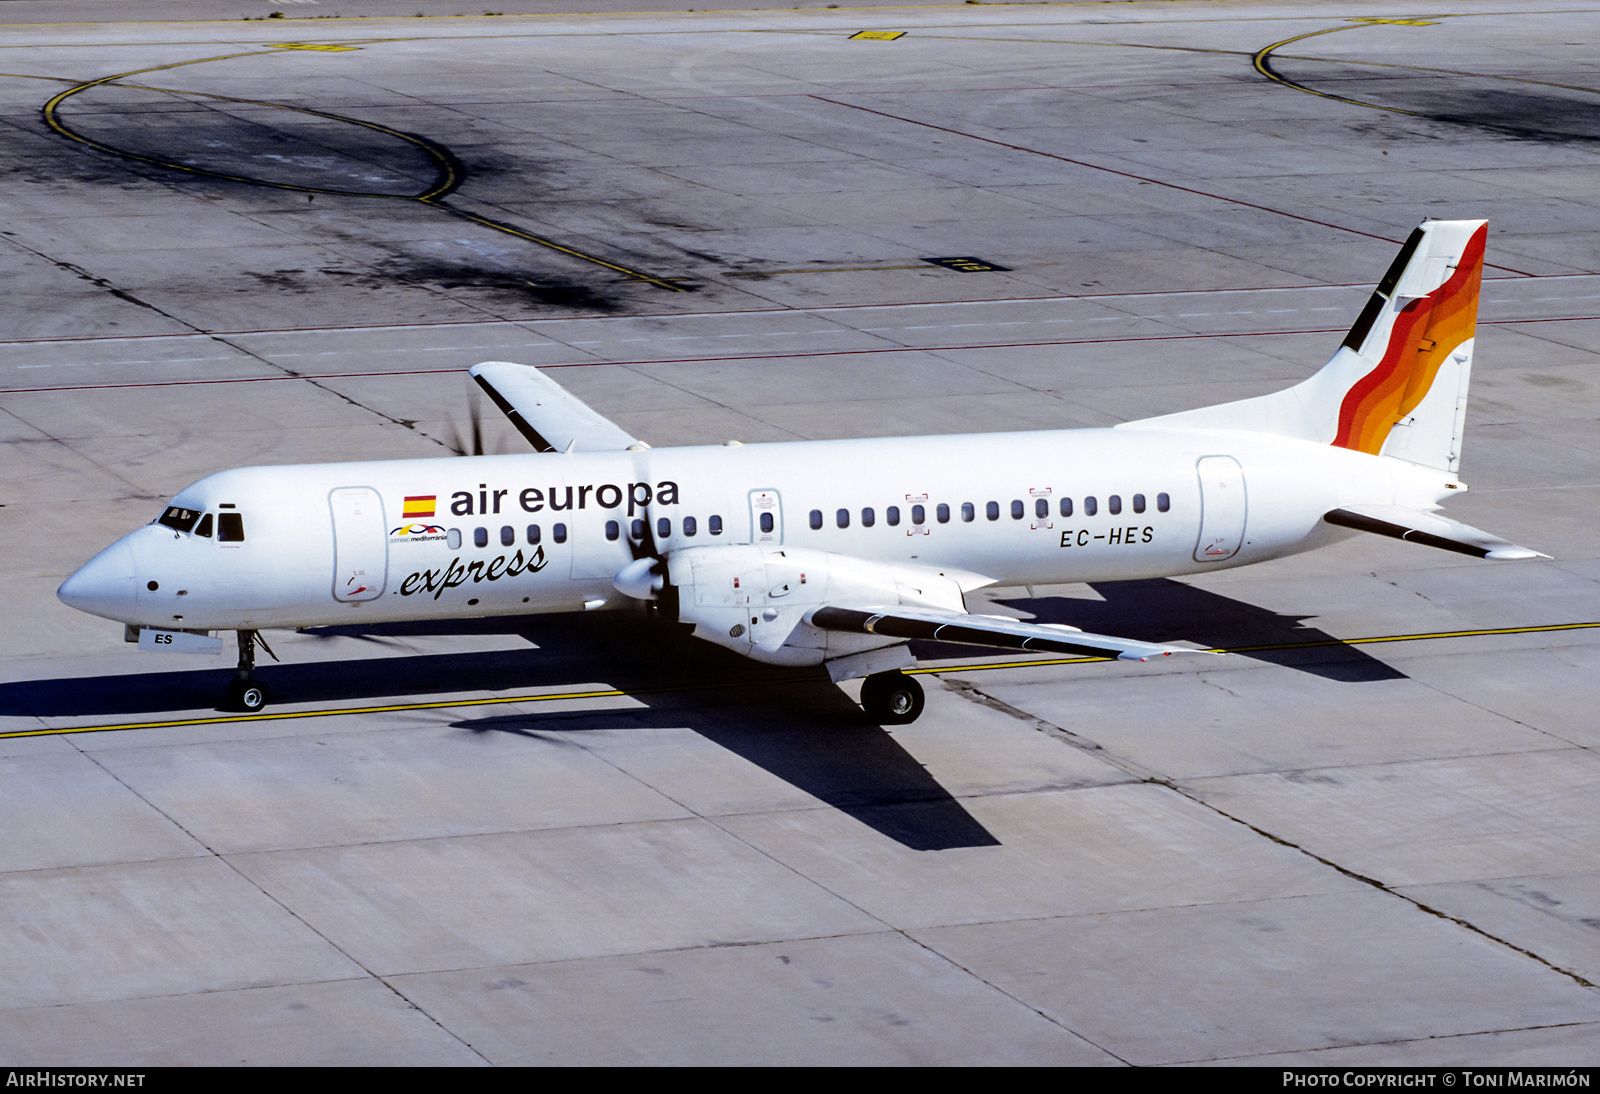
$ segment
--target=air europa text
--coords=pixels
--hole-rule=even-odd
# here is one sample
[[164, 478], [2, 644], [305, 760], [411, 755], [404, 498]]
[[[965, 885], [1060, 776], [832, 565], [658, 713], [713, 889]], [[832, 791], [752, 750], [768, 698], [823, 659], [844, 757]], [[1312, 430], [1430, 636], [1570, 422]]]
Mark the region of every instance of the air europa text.
[[[548, 507], [552, 511], [587, 509], [591, 501], [601, 509], [617, 509], [626, 501], [629, 516], [650, 505], [674, 505], [679, 503], [679, 487], [675, 481], [664, 480], [652, 486], [648, 483], [629, 483], [624, 486], [614, 483], [553, 486], [544, 489], [529, 487], [516, 491], [517, 501], [523, 511], [534, 514]], [[510, 509], [506, 497], [513, 492], [512, 488], [489, 489], [488, 484], [480, 484], [476, 493], [464, 490], [450, 494], [450, 513], [456, 516], [501, 514], [503, 504]]]

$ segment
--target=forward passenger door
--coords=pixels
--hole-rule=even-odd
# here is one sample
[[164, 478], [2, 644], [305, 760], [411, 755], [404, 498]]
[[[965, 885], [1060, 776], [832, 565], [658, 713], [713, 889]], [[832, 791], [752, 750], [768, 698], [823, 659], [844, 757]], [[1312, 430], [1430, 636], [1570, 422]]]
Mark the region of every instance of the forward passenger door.
[[334, 539], [334, 570], [332, 591], [335, 600], [342, 602], [365, 602], [381, 596], [386, 584], [387, 556], [387, 533], [382, 502], [376, 490], [366, 487], [344, 487], [331, 490], [330, 501]]

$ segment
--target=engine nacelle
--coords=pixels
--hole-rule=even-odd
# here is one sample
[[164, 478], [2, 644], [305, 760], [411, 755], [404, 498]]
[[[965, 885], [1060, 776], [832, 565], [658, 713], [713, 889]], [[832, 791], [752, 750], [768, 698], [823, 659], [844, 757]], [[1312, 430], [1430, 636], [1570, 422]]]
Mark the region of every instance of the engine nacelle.
[[897, 644], [901, 639], [826, 631], [804, 622], [808, 612], [825, 605], [871, 607], [917, 606], [964, 612], [962, 585], [956, 578], [933, 568], [885, 564], [816, 550], [750, 545], [687, 547], [667, 555], [668, 581], [677, 588], [678, 620], [695, 625], [694, 635], [761, 662], [791, 666], [810, 665]]

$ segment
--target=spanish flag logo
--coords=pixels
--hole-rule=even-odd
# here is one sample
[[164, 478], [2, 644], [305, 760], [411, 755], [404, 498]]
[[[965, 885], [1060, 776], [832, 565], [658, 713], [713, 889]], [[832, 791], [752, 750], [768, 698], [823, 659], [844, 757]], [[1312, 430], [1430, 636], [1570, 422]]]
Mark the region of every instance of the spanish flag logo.
[[427, 496], [407, 496], [404, 500], [403, 517], [408, 520], [415, 518], [430, 518], [435, 515], [436, 501], [436, 494]]

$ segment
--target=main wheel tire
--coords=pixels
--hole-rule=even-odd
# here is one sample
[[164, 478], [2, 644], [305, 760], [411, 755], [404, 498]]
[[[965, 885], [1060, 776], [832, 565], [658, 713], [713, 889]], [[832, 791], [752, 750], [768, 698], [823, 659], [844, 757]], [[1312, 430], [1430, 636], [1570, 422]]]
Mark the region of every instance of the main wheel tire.
[[259, 712], [265, 707], [267, 700], [267, 693], [261, 684], [253, 680], [234, 680], [229, 685], [227, 691], [227, 704], [230, 709], [247, 713]]
[[898, 670], [866, 676], [862, 684], [861, 703], [869, 719], [881, 725], [901, 725], [913, 723], [923, 711], [925, 698], [921, 684]]

